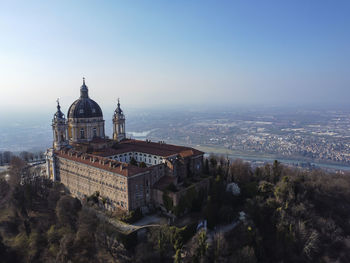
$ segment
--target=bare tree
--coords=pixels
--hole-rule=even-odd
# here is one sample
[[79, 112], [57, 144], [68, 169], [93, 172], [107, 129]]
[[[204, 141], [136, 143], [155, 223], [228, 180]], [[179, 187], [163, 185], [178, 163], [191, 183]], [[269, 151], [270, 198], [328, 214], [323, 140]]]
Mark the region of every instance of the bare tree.
[[26, 166], [26, 162], [21, 159], [21, 158], [15, 156], [11, 158], [11, 159], [9, 171], [10, 177], [9, 181], [10, 185], [14, 186], [19, 184], [21, 180], [22, 175]]
[[4, 164], [9, 164], [13, 155], [12, 152], [8, 151], [4, 151], [6, 152], [3, 152], [3, 160]]

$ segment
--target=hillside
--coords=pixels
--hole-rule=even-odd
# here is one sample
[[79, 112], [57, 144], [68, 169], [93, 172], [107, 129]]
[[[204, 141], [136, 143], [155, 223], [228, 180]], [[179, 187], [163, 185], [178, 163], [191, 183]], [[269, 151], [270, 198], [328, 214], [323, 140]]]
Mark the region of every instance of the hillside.
[[[97, 215], [91, 203], [82, 203], [66, 194], [62, 185], [45, 180], [35, 181], [29, 184], [20, 185], [17, 180], [22, 166], [18, 162], [12, 164], [10, 182], [0, 180], [0, 262], [7, 262], [240, 262], [350, 262], [350, 175], [327, 174], [321, 171], [290, 170], [277, 162], [252, 170], [248, 164], [239, 160], [229, 164], [223, 158], [210, 157], [205, 163], [203, 173], [211, 177], [211, 185], [208, 193], [191, 193], [181, 202], [181, 206], [168, 208], [179, 215], [179, 220], [175, 222], [175, 226], [164, 226], [150, 230], [137, 240], [136, 234], [125, 236], [120, 234], [107, 222]], [[207, 218], [209, 231], [196, 231], [196, 222], [195, 218]], [[240, 196], [226, 191], [226, 184], [234, 182], [240, 187]], [[218, 231], [218, 227], [232, 223], [238, 223], [225, 231]], [[246, 219], [242, 221], [237, 220], [240, 211], [246, 212]], [[186, 226], [180, 226], [180, 222], [188, 219]]]

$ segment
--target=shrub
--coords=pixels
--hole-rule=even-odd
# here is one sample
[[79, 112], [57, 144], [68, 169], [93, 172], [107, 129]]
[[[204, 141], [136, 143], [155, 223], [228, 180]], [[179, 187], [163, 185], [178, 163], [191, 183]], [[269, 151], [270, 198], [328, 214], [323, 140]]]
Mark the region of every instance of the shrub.
[[178, 190], [174, 183], [170, 183], [166, 188], [166, 190], [173, 192], [177, 192]]
[[165, 209], [166, 207], [167, 212], [172, 211], [173, 207], [174, 207], [173, 205], [173, 201], [171, 197], [170, 198], [167, 192], [168, 191], [164, 191], [163, 194], [163, 202]]
[[140, 208], [136, 208], [138, 209], [131, 211], [127, 213], [124, 213], [120, 218], [120, 220], [126, 223], [133, 223], [139, 220], [143, 217], [142, 212]]

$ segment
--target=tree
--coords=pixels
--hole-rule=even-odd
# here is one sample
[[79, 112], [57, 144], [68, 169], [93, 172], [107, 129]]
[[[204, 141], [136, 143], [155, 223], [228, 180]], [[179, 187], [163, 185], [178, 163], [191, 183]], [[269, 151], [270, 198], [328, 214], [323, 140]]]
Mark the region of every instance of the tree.
[[213, 262], [217, 263], [220, 262], [221, 262], [220, 257], [222, 255], [226, 252], [227, 248], [227, 241], [226, 241], [223, 233], [221, 232], [219, 232], [214, 235], [214, 238], [212, 246]]
[[173, 207], [173, 201], [171, 197], [170, 198], [167, 191], [164, 191], [163, 194], [163, 202], [165, 209], [166, 207], [167, 212], [172, 211]]
[[159, 249], [160, 257], [163, 258], [166, 251], [167, 246], [169, 242], [169, 241], [165, 232], [166, 229], [165, 228], [161, 228], [158, 233], [157, 246], [158, 251]]
[[257, 261], [254, 250], [253, 248], [249, 246], [246, 246], [244, 247], [238, 251], [238, 252], [235, 256], [234, 260], [236, 260], [233, 262], [242, 263], [240, 262], [249, 263], [256, 263]]
[[210, 157], [210, 164], [213, 169], [215, 169], [217, 166], [217, 160], [216, 156], [212, 155]]
[[3, 160], [4, 164], [9, 164], [13, 155], [12, 152], [8, 151], [4, 151], [6, 152], [3, 152]]
[[174, 263], [181, 263], [182, 258], [181, 257], [181, 249], [177, 249], [174, 257]]
[[24, 172], [24, 170], [26, 166], [26, 162], [21, 159], [21, 158], [15, 156], [11, 158], [10, 165], [9, 169], [10, 179], [9, 181], [10, 185], [15, 186], [19, 184], [21, 180], [21, 178]]
[[2, 262], [15, 263], [20, 262], [20, 259], [12, 249], [3, 244], [1, 234], [0, 236], [0, 250], [1, 260]]
[[204, 174], [209, 174], [209, 160], [206, 158], [204, 162], [203, 171]]
[[232, 181], [239, 184], [250, 182], [253, 178], [253, 174], [249, 163], [245, 162], [244, 161], [240, 159], [236, 159], [231, 165], [230, 167], [229, 174], [230, 180], [228, 181]]
[[280, 178], [282, 171], [281, 167], [280, 162], [279, 163], [276, 159], [273, 164], [272, 170], [273, 182], [276, 183]]
[[78, 217], [78, 212], [80, 211], [81, 207], [80, 201], [78, 199], [68, 196], [63, 196], [57, 203], [56, 209], [56, 213], [58, 221], [61, 226], [67, 226], [71, 228], [71, 229], [75, 229]]
[[129, 165], [137, 166], [138, 165], [136, 159], [133, 157], [132, 157], [129, 163], [131, 164]]
[[78, 228], [74, 242], [74, 251], [78, 251], [73, 259], [73, 262], [80, 262], [95, 261], [94, 258], [96, 250], [95, 242], [96, 242], [95, 238], [95, 234], [98, 223], [97, 217], [93, 210], [88, 208], [83, 208], [79, 213], [79, 219], [77, 224]]
[[207, 237], [206, 231], [203, 230], [198, 234], [197, 239], [197, 243], [198, 245], [196, 251], [196, 256], [199, 258], [201, 258], [205, 256], [207, 252], [208, 248]]
[[116, 261], [121, 258], [126, 256], [126, 251], [124, 246], [121, 241], [120, 234], [114, 230], [115, 229], [104, 220], [101, 220], [97, 228], [96, 232], [97, 238], [97, 242], [102, 245], [102, 246], [109, 254], [112, 258]]
[[211, 228], [213, 228], [216, 224], [218, 220], [218, 205], [216, 205], [213, 201], [209, 195], [208, 198], [207, 204], [205, 210], [205, 215], [208, 223], [208, 227]]
[[28, 162], [28, 161], [33, 159], [33, 154], [26, 151], [21, 151], [19, 155], [21, 159], [27, 162]]

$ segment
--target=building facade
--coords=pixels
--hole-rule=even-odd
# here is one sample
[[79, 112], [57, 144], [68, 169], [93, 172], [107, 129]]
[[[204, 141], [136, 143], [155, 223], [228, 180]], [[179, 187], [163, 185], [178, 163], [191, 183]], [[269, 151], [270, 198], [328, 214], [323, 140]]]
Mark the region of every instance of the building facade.
[[156, 142], [127, 139], [125, 127], [125, 116], [120, 106], [119, 98], [113, 117], [113, 135], [111, 140], [105, 136], [104, 122], [102, 111], [98, 104], [88, 97], [88, 89], [83, 78], [83, 84], [80, 89], [80, 98], [70, 106], [66, 120], [58, 101], [57, 110], [52, 121], [53, 137], [53, 147], [47, 150], [46, 157], [46, 173], [51, 180], [62, 182], [73, 196], [83, 199], [97, 192], [103, 200], [107, 209], [111, 210], [120, 209], [128, 211], [151, 205], [155, 206], [160, 205], [159, 198], [154, 198], [156, 189], [153, 187], [163, 181], [177, 185], [181, 184], [185, 178], [199, 173], [202, 169], [203, 153], [193, 148], [166, 144], [162, 142]]

